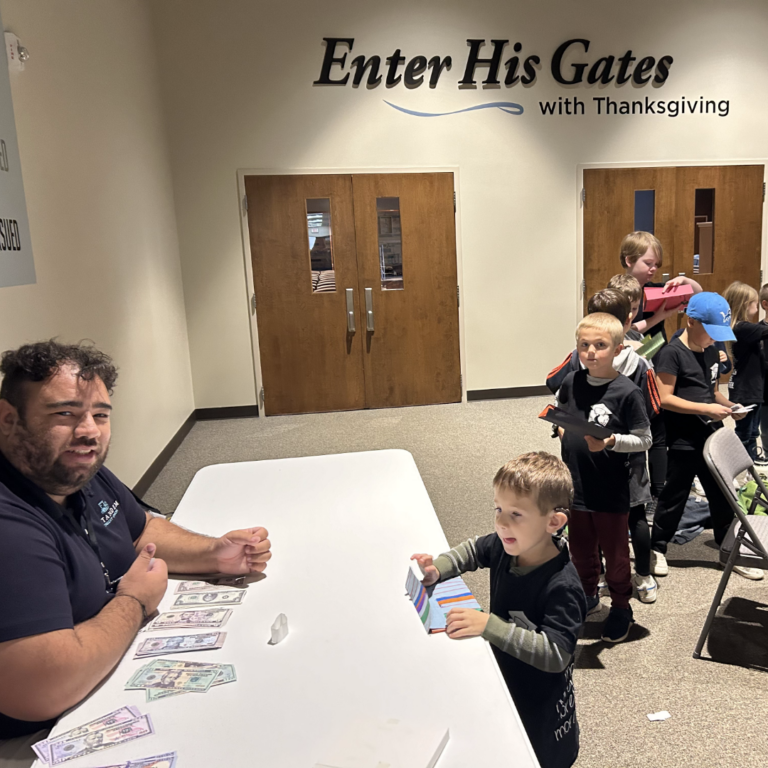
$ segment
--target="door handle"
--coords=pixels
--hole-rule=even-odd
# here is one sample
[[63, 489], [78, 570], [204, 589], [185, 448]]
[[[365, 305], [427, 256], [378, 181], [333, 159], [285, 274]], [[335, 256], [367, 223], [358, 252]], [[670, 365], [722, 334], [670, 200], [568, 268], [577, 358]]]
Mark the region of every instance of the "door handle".
[[366, 330], [373, 333], [375, 329], [374, 324], [373, 300], [372, 295], [372, 288], [365, 288], [365, 295], [366, 319]]
[[351, 288], [347, 288], [345, 292], [346, 294], [346, 305], [347, 327], [347, 332], [353, 335], [356, 331], [354, 312], [354, 290]]

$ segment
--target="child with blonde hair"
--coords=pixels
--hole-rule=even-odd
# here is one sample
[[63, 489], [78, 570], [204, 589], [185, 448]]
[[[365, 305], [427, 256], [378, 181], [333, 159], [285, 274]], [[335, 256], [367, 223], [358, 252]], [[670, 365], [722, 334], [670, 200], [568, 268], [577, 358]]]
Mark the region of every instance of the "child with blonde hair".
[[731, 347], [734, 363], [733, 371], [729, 384], [729, 400], [747, 406], [753, 404], [754, 408], [744, 418], [736, 423], [736, 432], [754, 462], [757, 458], [757, 439], [759, 435], [761, 407], [763, 403], [765, 379], [766, 374], [762, 343], [768, 336], [768, 325], [758, 322], [759, 310], [759, 299], [757, 291], [751, 286], [736, 280], [723, 293], [730, 307], [731, 313], [731, 327], [736, 338]]
[[659, 330], [655, 328], [669, 317], [677, 314], [678, 309], [666, 309], [665, 304], [655, 312], [644, 312], [644, 287], [662, 287], [666, 289], [685, 284], [690, 285], [696, 294], [703, 290], [697, 281], [685, 276], [676, 276], [665, 283], [651, 282], [654, 275], [663, 265], [663, 250], [660, 242], [653, 234], [643, 231], [636, 231], [625, 236], [621, 242], [619, 258], [622, 266], [626, 269], [626, 274], [636, 278], [641, 288], [640, 305], [634, 319], [634, 327], [643, 334], [647, 333], [653, 329], [664, 331], [663, 324]]
[[[632, 587], [628, 530], [631, 501], [630, 489], [629, 454], [644, 453], [651, 445], [651, 434], [648, 414], [640, 388], [613, 368], [614, 359], [623, 352], [624, 326], [615, 316], [599, 312], [585, 316], [576, 328], [577, 350], [583, 369], [568, 374], [557, 391], [557, 405], [569, 414], [608, 429], [611, 435], [601, 439], [572, 430], [560, 430], [562, 457], [573, 477], [574, 495], [569, 524], [569, 544], [573, 561], [583, 586], [589, 612], [599, 607], [600, 549], [605, 557], [605, 574], [612, 605], [601, 636], [607, 642], [621, 642], [627, 638], [634, 617], [630, 605]], [[623, 296], [626, 311], [628, 303]]]

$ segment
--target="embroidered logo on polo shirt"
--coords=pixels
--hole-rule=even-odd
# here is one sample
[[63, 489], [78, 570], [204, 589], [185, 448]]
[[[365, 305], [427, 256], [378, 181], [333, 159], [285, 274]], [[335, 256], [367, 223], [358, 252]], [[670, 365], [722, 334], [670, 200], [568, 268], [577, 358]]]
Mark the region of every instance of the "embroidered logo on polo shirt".
[[604, 403], [599, 403], [592, 406], [590, 412], [588, 419], [589, 422], [595, 423], [601, 426], [607, 426], [610, 418], [613, 414]]
[[111, 523], [116, 516], [119, 510], [119, 501], [116, 499], [110, 507], [108, 502], [102, 500], [97, 503], [101, 512], [101, 522], [106, 527]]

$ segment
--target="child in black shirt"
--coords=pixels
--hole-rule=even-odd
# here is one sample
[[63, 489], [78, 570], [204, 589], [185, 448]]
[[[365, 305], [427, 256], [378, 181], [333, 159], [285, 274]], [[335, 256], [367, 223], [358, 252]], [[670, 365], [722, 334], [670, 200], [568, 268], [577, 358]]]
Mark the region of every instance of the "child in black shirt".
[[569, 525], [569, 546], [587, 598], [588, 611], [596, 610], [599, 600], [597, 592], [600, 569], [599, 550], [605, 555], [606, 577], [612, 605], [601, 639], [611, 642], [622, 642], [628, 635], [633, 618], [629, 602], [632, 592], [628, 531], [630, 507], [630, 462], [628, 454], [645, 452], [651, 445], [650, 424], [642, 394], [632, 382], [613, 368], [613, 361], [622, 351], [624, 328], [617, 318], [604, 312], [586, 315], [578, 325], [576, 333], [578, 355], [585, 369], [567, 375], [558, 392], [557, 405], [570, 414], [608, 429], [613, 433], [603, 440], [572, 430], [560, 431], [563, 459], [570, 471], [574, 484], [574, 498]]
[[765, 362], [763, 354], [763, 340], [768, 338], [768, 325], [757, 322], [759, 312], [757, 291], [752, 287], [736, 280], [724, 291], [724, 297], [728, 302], [731, 312], [731, 325], [736, 339], [732, 346], [734, 368], [729, 384], [729, 397], [731, 401], [756, 406], [736, 424], [736, 432], [754, 462], [757, 458], [757, 439], [759, 435], [760, 416], [765, 380]]
[[570, 768], [579, 752], [579, 728], [576, 716], [572, 672], [577, 638], [586, 616], [585, 597], [566, 546], [560, 546], [552, 536], [565, 525], [573, 491], [569, 470], [555, 456], [542, 452], [525, 454], [501, 467], [494, 479], [495, 534], [472, 538], [434, 559], [428, 554], [413, 554], [424, 575], [425, 587], [478, 568], [490, 568], [491, 613], [454, 607], [447, 616], [446, 634], [453, 639], [480, 636], [489, 641], [541, 767]]
[[652, 573], [657, 576], [668, 575], [668, 567], [665, 556], [667, 545], [677, 531], [694, 478], [698, 475], [710, 505], [716, 543], [722, 543], [734, 514], [703, 459], [703, 445], [713, 430], [722, 426], [721, 421], [730, 415], [737, 420], [744, 417], [732, 413], [733, 404], [717, 390], [719, 371], [719, 354], [713, 342], [733, 340], [734, 335], [730, 327], [730, 309], [725, 299], [717, 294], [705, 292], [696, 294], [690, 300], [686, 311], [687, 326], [681, 335], [662, 348], [655, 358], [656, 378], [665, 419], [668, 451], [668, 465], [666, 481], [657, 503], [652, 534]]

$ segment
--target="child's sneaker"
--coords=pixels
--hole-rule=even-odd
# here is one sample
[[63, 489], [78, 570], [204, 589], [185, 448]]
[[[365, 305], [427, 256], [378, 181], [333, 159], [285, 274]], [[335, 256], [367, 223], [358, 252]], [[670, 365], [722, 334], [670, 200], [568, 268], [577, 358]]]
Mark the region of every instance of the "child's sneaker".
[[764, 577], [764, 571], [761, 569], [737, 565], [733, 567], [733, 572], [745, 578], [752, 580], [762, 580]]
[[609, 588], [606, 581], [605, 574], [601, 574], [599, 578], [598, 587], [598, 591], [597, 593], [599, 597], [604, 597], [609, 596], [610, 592]]
[[656, 601], [658, 588], [657, 583], [651, 575], [644, 576], [639, 574], [632, 575], [632, 582], [637, 592], [639, 600], [644, 603], [652, 603]]
[[633, 620], [632, 608], [622, 608], [612, 607], [605, 625], [603, 631], [601, 639], [608, 642], [617, 643], [626, 639], [629, 633]]
[[599, 595], [595, 595], [593, 596], [586, 596], [587, 610], [587, 615], [593, 614], [601, 609]]
[[651, 553], [651, 560], [650, 567], [651, 573], [655, 576], [667, 576], [669, 572], [668, 564], [666, 560], [665, 555], [659, 552], [653, 551]]

